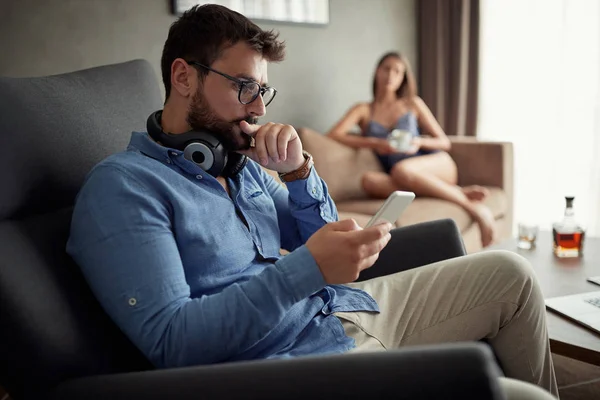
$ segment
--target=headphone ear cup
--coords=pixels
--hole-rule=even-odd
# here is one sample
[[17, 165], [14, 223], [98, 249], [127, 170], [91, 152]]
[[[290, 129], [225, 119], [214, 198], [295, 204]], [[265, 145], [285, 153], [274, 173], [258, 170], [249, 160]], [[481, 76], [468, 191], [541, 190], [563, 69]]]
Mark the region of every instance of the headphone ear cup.
[[228, 161], [223, 172], [224, 175], [231, 178], [234, 177], [242, 171], [245, 167], [248, 161], [248, 157], [242, 154], [234, 152], [229, 153]]
[[216, 177], [220, 174], [224, 167], [224, 164], [228, 161], [223, 157], [219, 157], [215, 152], [216, 149], [211, 148], [206, 144], [200, 141], [194, 141], [185, 146], [184, 151], [184, 158], [195, 163], [197, 165], [212, 176]]
[[[151, 114], [147, 120], [147, 130], [151, 138], [165, 146], [179, 150], [184, 152], [184, 158], [194, 163], [215, 178], [222, 174], [226, 174], [225, 168], [229, 166], [228, 170], [233, 172], [233, 176], [243, 169], [247, 163], [245, 157], [236, 153], [229, 153], [216, 135], [207, 130], [192, 130], [188, 132], [179, 134], [170, 134], [163, 131], [161, 125], [162, 109]], [[244, 157], [243, 161], [240, 156]]]

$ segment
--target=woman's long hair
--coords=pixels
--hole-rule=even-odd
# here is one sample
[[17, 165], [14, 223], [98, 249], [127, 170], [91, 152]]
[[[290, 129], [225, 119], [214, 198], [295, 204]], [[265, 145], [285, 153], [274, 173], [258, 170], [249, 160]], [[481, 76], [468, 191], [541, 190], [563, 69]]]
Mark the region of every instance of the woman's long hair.
[[417, 95], [417, 88], [415, 79], [408, 61], [404, 56], [397, 52], [388, 52], [381, 57], [375, 70], [372, 87], [374, 97], [376, 96], [377, 84], [377, 71], [384, 61], [389, 58], [392, 57], [399, 59], [405, 66], [405, 71], [402, 83], [396, 92], [396, 98], [411, 98]]

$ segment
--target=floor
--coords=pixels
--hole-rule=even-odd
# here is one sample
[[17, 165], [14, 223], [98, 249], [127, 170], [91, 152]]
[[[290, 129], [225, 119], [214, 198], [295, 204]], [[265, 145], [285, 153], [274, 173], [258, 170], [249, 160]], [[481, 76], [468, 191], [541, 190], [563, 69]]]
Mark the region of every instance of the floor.
[[561, 356], [553, 354], [553, 358], [554, 362], [560, 397], [561, 400], [596, 400], [600, 399], [600, 367], [577, 361]]

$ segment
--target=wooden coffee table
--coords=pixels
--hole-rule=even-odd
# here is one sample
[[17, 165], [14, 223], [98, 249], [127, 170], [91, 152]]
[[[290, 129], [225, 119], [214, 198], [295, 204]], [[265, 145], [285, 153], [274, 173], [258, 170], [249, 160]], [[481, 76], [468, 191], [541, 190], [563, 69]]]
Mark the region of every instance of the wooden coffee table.
[[[485, 249], [488, 250], [508, 250], [520, 254], [530, 261], [535, 270], [545, 298], [595, 291], [600, 291], [600, 286], [586, 281], [587, 277], [600, 275], [600, 238], [585, 237], [583, 257], [574, 259], [560, 259], [552, 254], [552, 232], [541, 231], [538, 237], [536, 247], [531, 250], [524, 250], [517, 248], [517, 239], [511, 239]], [[565, 318], [549, 310], [547, 310], [547, 320], [552, 352], [561, 355], [600, 366], [600, 335]]]

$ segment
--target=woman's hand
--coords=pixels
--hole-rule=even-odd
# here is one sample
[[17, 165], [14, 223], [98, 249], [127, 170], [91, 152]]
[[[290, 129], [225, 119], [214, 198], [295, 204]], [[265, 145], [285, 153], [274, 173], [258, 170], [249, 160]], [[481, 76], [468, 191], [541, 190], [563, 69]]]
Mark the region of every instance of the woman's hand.
[[374, 146], [373, 149], [377, 154], [382, 155], [387, 155], [391, 154], [398, 153], [398, 150], [390, 144], [388, 140], [385, 139], [373, 138], [376, 141]]
[[409, 155], [413, 155], [417, 153], [420, 149], [421, 145], [421, 138], [419, 137], [413, 137], [411, 144], [411, 146], [408, 150], [403, 152], [404, 154]]
[[376, 152], [380, 155], [386, 155], [400, 153], [407, 155], [413, 155], [417, 153], [420, 149], [421, 145], [421, 141], [420, 137], [414, 137], [411, 143], [411, 147], [405, 151], [400, 151], [391, 145], [389, 141], [385, 139], [381, 139], [377, 138], [377, 141], [374, 147], [375, 152]]

